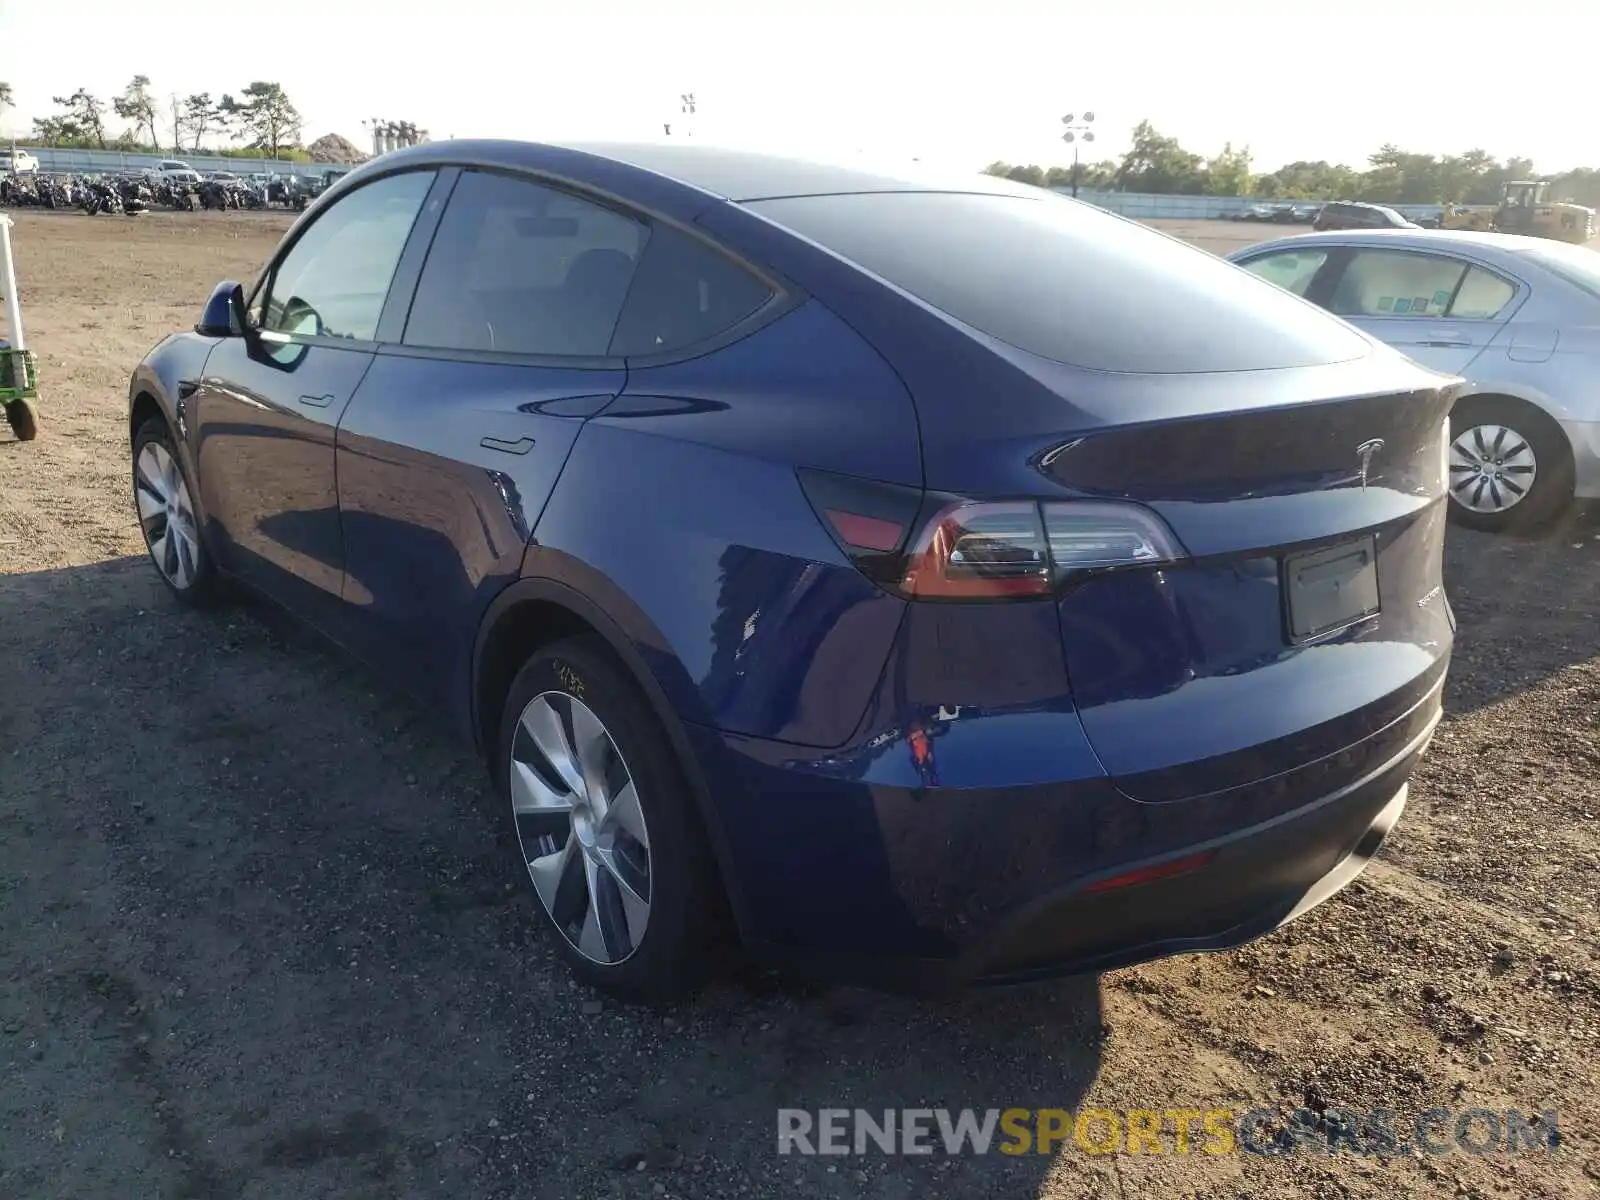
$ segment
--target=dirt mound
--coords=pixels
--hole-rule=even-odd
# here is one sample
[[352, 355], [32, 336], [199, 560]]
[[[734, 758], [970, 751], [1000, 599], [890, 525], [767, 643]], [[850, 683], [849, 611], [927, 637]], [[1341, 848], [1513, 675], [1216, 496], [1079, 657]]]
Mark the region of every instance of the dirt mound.
[[346, 138], [336, 134], [328, 134], [313, 141], [307, 148], [312, 161], [320, 163], [351, 164], [361, 163], [368, 157]]

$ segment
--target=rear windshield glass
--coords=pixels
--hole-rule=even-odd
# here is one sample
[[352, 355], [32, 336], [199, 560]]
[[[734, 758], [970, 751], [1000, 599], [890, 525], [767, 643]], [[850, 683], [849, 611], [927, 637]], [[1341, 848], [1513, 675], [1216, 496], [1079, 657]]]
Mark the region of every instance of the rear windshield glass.
[[1549, 246], [1521, 251], [1525, 256], [1576, 286], [1600, 298], [1600, 254], [1585, 247], [1553, 243]]
[[858, 265], [983, 333], [1033, 354], [1091, 370], [1151, 373], [1227, 372], [1317, 365], [1350, 360], [1368, 353], [1368, 344], [1336, 318], [1212, 255], [1134, 223], [1063, 198], [944, 193], [885, 192], [752, 201], [748, 207]]

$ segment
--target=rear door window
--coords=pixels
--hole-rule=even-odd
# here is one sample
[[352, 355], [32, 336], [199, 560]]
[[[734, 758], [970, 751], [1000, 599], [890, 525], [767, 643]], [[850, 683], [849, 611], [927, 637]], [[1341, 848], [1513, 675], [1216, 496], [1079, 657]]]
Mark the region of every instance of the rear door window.
[[1467, 269], [1463, 261], [1432, 254], [1390, 250], [1360, 250], [1351, 255], [1327, 304], [1333, 313], [1346, 317], [1441, 317], [1446, 314]]
[[746, 202], [751, 210], [819, 244], [966, 325], [1028, 353], [1098, 371], [1150, 373], [1225, 372], [1315, 365], [1355, 359], [1370, 352], [1366, 341], [1343, 324], [1209, 253], [1151, 229], [1064, 198], [958, 193], [882, 192], [863, 194], [795, 197]]
[[653, 227], [616, 330], [609, 352], [619, 356], [639, 356], [681, 349], [715, 338], [765, 305], [774, 296], [773, 288], [740, 265], [703, 242], [670, 226], [659, 224]]
[[1477, 267], [1469, 267], [1447, 314], [1451, 319], [1472, 320], [1492, 320], [1499, 316], [1516, 294], [1516, 287], [1502, 277]]
[[609, 208], [527, 180], [488, 172], [464, 172], [451, 194], [420, 277], [403, 337], [406, 346], [547, 356], [606, 356], [648, 235], [646, 225]]

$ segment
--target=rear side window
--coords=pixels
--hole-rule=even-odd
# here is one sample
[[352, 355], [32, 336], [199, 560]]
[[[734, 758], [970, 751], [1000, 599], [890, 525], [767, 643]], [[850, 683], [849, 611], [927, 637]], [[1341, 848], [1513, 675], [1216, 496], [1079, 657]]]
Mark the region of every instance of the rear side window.
[[763, 306], [773, 295], [772, 288], [745, 269], [697, 239], [666, 225], [654, 226], [621, 315], [611, 347], [611, 354], [623, 356], [669, 352], [714, 338]]
[[1220, 259], [1150, 229], [1064, 198], [944, 193], [887, 192], [750, 201], [747, 207], [834, 252], [982, 333], [1038, 356], [1094, 370], [1147, 373], [1221, 372], [1304, 366], [1351, 360], [1369, 352], [1365, 341], [1338, 321]]
[[1304, 296], [1315, 276], [1328, 258], [1327, 252], [1319, 250], [1294, 250], [1263, 255], [1242, 264], [1251, 273], [1299, 296]]
[[1503, 278], [1477, 267], [1470, 267], [1447, 313], [1450, 318], [1468, 320], [1487, 320], [1496, 318], [1513, 298], [1517, 289]]
[[1351, 256], [1329, 302], [1331, 311], [1341, 316], [1381, 317], [1440, 317], [1444, 315], [1463, 277], [1466, 265], [1461, 261], [1429, 254], [1402, 251], [1361, 250]]
[[538, 355], [598, 357], [606, 355], [648, 233], [644, 224], [600, 205], [524, 180], [485, 172], [466, 172], [454, 188], [432, 244], [414, 298], [402, 341], [416, 347]]

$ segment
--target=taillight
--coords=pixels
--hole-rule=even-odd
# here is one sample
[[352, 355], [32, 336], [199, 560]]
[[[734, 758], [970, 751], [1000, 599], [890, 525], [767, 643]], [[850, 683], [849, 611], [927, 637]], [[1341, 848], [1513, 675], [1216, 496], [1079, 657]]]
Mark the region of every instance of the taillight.
[[1188, 556], [1157, 514], [1134, 504], [1099, 501], [948, 501], [919, 523], [916, 517], [939, 503], [907, 488], [802, 470], [801, 485], [821, 519], [858, 568], [879, 584], [909, 598], [930, 600], [1021, 599], [1048, 595], [1061, 585], [1089, 572], [1172, 563]]
[[949, 506], [933, 518], [909, 554], [899, 590], [909, 597], [952, 599], [1025, 597], [1043, 595], [1084, 572], [1171, 563], [1187, 555], [1157, 515], [1132, 504], [1066, 501], [1062, 502], [963, 502]]
[[1052, 585], [1050, 558], [1038, 504], [1031, 503], [971, 503], [958, 503], [945, 508], [929, 523], [908, 555], [899, 590], [909, 597], [955, 599], [1037, 596], [1048, 593]]

